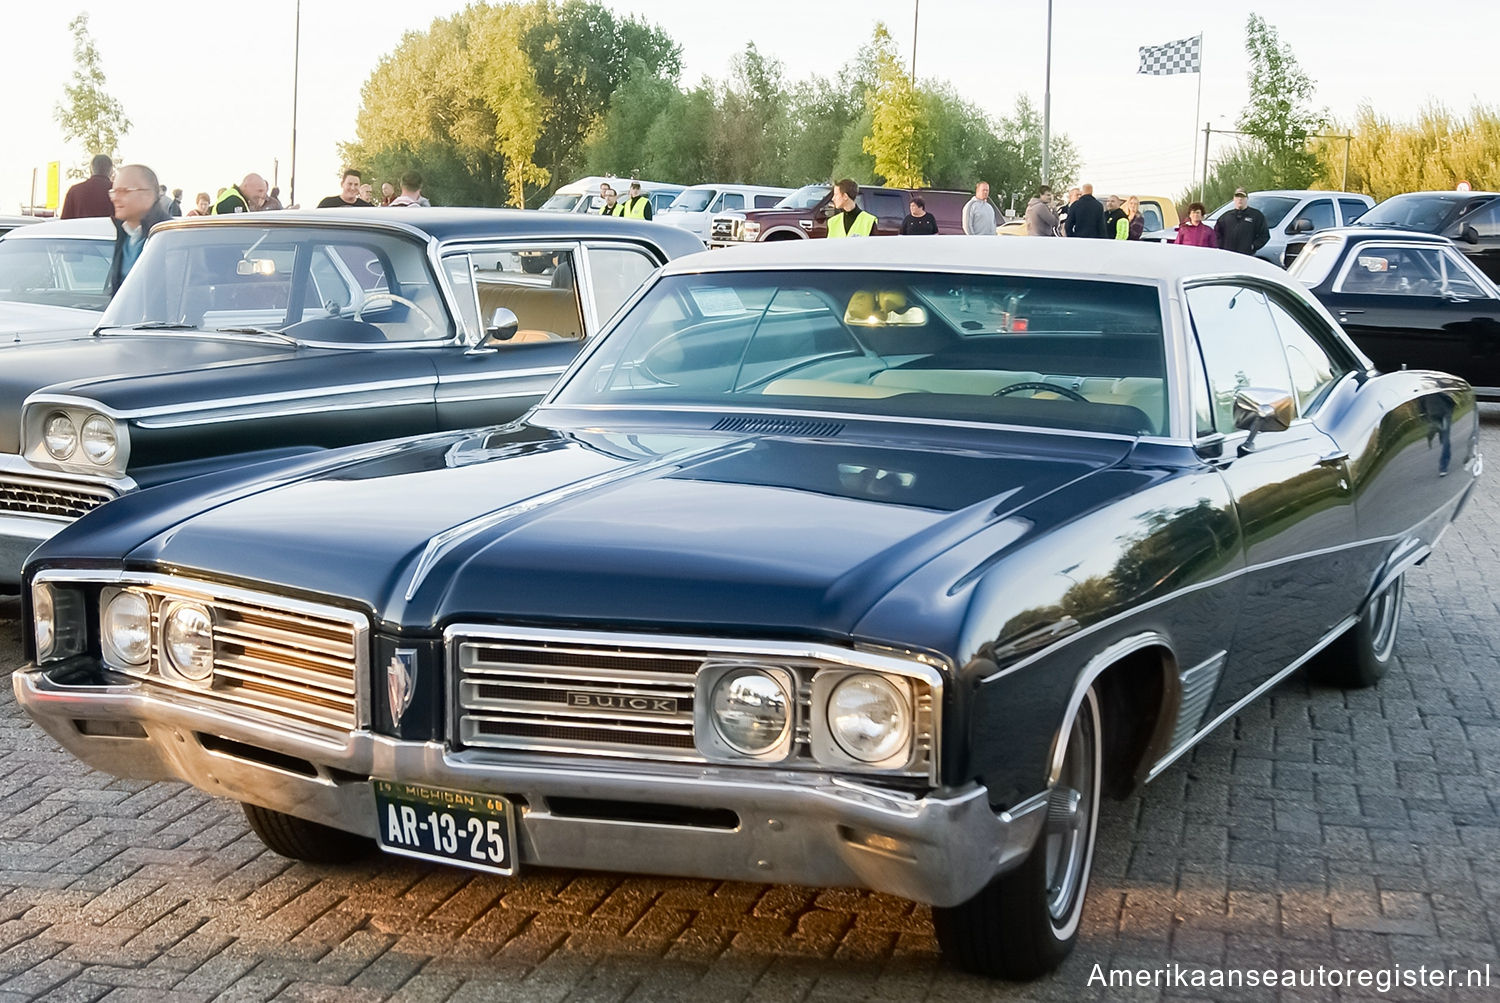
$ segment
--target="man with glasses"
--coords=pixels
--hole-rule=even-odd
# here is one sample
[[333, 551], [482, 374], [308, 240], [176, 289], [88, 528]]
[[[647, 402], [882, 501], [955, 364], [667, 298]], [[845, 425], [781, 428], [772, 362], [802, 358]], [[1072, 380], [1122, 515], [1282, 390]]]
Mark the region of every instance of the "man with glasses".
[[106, 283], [106, 291], [113, 295], [138, 259], [145, 242], [155, 225], [169, 219], [158, 202], [158, 178], [150, 168], [139, 164], [131, 164], [120, 168], [116, 174], [114, 184], [108, 192], [113, 208], [113, 220], [116, 232], [113, 255]]

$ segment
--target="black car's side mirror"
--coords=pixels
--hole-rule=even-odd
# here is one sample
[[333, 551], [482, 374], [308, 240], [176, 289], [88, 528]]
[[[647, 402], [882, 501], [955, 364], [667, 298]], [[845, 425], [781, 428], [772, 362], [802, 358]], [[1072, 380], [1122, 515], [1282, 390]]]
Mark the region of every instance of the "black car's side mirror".
[[519, 322], [517, 317], [509, 308], [500, 307], [495, 310], [486, 331], [486, 339], [494, 341], [507, 341], [515, 336], [519, 328]]
[[1249, 435], [1239, 448], [1239, 454], [1244, 455], [1253, 451], [1255, 438], [1263, 431], [1275, 432], [1286, 431], [1295, 417], [1295, 404], [1292, 395], [1285, 390], [1260, 388], [1245, 388], [1236, 392], [1233, 403], [1233, 418], [1236, 429], [1249, 431]]

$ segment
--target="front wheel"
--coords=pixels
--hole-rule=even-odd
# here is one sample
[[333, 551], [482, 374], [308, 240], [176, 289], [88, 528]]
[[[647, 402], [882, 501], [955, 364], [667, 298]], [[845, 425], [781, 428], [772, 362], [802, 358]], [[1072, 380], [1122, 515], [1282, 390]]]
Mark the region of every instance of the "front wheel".
[[1071, 727], [1060, 777], [1049, 793], [1044, 826], [1034, 847], [1019, 866], [1001, 875], [970, 900], [954, 907], [932, 909], [936, 934], [943, 953], [955, 966], [980, 975], [1019, 980], [1033, 979], [1060, 966], [1075, 944], [1088, 885], [1101, 795], [1101, 727], [1097, 695], [1088, 690]]
[[271, 850], [288, 858], [315, 863], [336, 864], [353, 862], [369, 854], [375, 845], [370, 839], [271, 809], [243, 802], [241, 806], [253, 833]]
[[1386, 675], [1396, 660], [1394, 649], [1400, 623], [1404, 594], [1404, 574], [1396, 578], [1372, 599], [1364, 614], [1352, 627], [1320, 653], [1310, 666], [1313, 677], [1321, 683], [1342, 688], [1356, 689], [1373, 687]]

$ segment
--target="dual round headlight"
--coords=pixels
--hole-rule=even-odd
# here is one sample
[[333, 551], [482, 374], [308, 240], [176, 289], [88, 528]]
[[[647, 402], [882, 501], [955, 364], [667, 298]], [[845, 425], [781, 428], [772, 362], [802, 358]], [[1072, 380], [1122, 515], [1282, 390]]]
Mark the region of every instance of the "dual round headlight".
[[[164, 609], [161, 625], [161, 647], [166, 669], [184, 679], [194, 682], [203, 682], [211, 677], [213, 669], [213, 624], [211, 615], [204, 607], [188, 602], [173, 602]], [[149, 661], [151, 653], [151, 611], [146, 597], [139, 592], [123, 590], [106, 599], [101, 617], [101, 637], [107, 661], [125, 667], [142, 667]]]
[[711, 696], [712, 721], [720, 738], [731, 750], [746, 756], [764, 756], [785, 744], [792, 726], [794, 702], [785, 680], [759, 669], [743, 669], [725, 673], [714, 686]]
[[860, 673], [845, 678], [834, 686], [827, 700], [827, 722], [829, 733], [840, 750], [850, 758], [863, 763], [880, 763], [906, 751], [910, 746], [912, 726], [910, 703], [905, 693], [889, 678], [871, 673]]
[[81, 429], [67, 412], [55, 411], [46, 417], [43, 427], [43, 444], [48, 454], [55, 460], [67, 460], [81, 447], [87, 459], [101, 466], [109, 464], [115, 457], [118, 449], [118, 438], [113, 420], [100, 413], [90, 414], [83, 422]]

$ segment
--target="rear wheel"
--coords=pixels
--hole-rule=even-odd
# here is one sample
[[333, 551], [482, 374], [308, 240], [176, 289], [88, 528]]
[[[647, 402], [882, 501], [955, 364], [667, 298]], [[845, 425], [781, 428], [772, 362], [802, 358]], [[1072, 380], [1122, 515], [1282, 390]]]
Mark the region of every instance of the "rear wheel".
[[1395, 579], [1371, 601], [1363, 616], [1351, 628], [1319, 654], [1310, 666], [1313, 677], [1319, 682], [1342, 688], [1366, 688], [1376, 685], [1396, 662], [1394, 647], [1399, 628], [1404, 595], [1404, 574]]
[[243, 802], [242, 809], [253, 832], [271, 850], [285, 857], [308, 862], [334, 864], [352, 862], [370, 854], [374, 844], [370, 839], [274, 810]]
[[1101, 791], [1101, 732], [1098, 700], [1092, 688], [1086, 694], [1070, 731], [1061, 773], [1049, 795], [1043, 831], [1022, 864], [995, 879], [975, 897], [955, 907], [932, 909], [939, 945], [950, 962], [967, 971], [993, 977], [1030, 980], [1054, 969], [1066, 958], [1076, 940], [1090, 874]]

